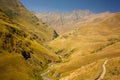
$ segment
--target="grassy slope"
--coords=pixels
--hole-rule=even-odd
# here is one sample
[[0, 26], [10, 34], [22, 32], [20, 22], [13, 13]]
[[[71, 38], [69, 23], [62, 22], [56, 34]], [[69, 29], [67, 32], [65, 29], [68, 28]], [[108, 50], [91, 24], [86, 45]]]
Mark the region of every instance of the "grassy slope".
[[[75, 31], [65, 34], [53, 41], [49, 44], [49, 47], [53, 49], [53, 51], [60, 55], [63, 61], [63, 63], [57, 65], [53, 68], [53, 72], [52, 72], [56, 78], [56, 74], [58, 78], [59, 77], [63, 75], [66, 76], [73, 71], [83, 66], [98, 60], [100, 59], [109, 58], [120, 56], [120, 49], [119, 51], [120, 43], [120, 26], [119, 22], [120, 18], [120, 13], [116, 13], [114, 14], [109, 15], [109, 17], [99, 22], [95, 23], [87, 23], [84, 25], [80, 25], [83, 26]], [[67, 57], [67, 61], [66, 59]]]
[[100, 60], [96, 61], [85, 66], [81, 66], [83, 67], [77, 69], [73, 71], [67, 76], [60, 79], [61, 80], [95, 80], [98, 75], [99, 77], [100, 72], [101, 74], [102, 69], [102, 65], [104, 60]]
[[120, 57], [116, 57], [116, 58], [111, 59], [106, 66], [107, 68], [107, 72], [104, 79], [102, 80], [119, 80], [120, 78]]
[[26, 9], [17, 1], [19, 0], [10, 0], [12, 1], [6, 0], [1, 0], [0, 3], [0, 43], [0, 79], [5, 80], [42, 80], [40, 73], [46, 68], [48, 63], [53, 62], [55, 62], [59, 60], [59, 58], [53, 53], [41, 44], [43, 44], [43, 42], [52, 40], [57, 35], [53, 34], [55, 33], [55, 31], [48, 27], [40, 20], [39, 20]]
[[53, 29], [52, 29], [46, 25], [33, 14], [26, 9], [18, 0], [14, 0], [8, 1], [10, 0], [1, 0], [0, 2], [1, 2], [0, 4], [1, 8], [0, 6], [0, 11], [1, 11], [7, 15], [10, 19], [14, 20], [14, 22], [15, 22], [20, 25], [21, 25], [20, 28], [23, 29], [28, 32], [32, 35], [35, 36], [33, 37], [38, 39], [36, 40], [43, 42], [43, 41], [47, 41], [51, 40], [55, 38], [55, 34], [53, 33], [55, 33]]

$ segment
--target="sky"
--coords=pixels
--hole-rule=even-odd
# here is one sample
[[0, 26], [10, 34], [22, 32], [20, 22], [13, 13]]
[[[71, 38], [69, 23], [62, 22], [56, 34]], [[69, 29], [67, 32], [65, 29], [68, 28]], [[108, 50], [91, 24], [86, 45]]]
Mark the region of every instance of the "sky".
[[76, 10], [90, 10], [90, 11], [98, 13], [103, 12], [109, 11], [110, 12], [120, 12], [120, 0], [20, 0], [20, 2], [22, 2], [24, 6], [30, 10], [30, 11], [39, 12], [48, 12], [59, 11], [66, 12]]

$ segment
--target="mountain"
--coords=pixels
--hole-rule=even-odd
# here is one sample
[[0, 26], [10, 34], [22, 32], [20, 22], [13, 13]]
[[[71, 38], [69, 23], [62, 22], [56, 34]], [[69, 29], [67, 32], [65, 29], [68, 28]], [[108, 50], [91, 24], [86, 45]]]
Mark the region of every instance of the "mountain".
[[33, 14], [26, 9], [18, 0], [0, 0], [0, 79], [3, 80], [42, 80], [41, 73], [44, 69], [48, 67], [48, 63], [55, 62], [60, 62], [59, 57], [47, 48], [44, 45], [44, 43], [52, 40], [56, 38], [59, 35], [53, 29], [49, 27], [40, 20]]
[[[120, 58], [120, 23], [119, 25], [120, 17], [120, 13], [104, 13], [102, 14], [98, 14], [94, 16], [92, 16], [86, 19], [84, 23], [81, 24], [81, 22], [76, 24], [80, 27], [76, 29], [66, 33], [60, 36], [56, 39], [50, 42], [48, 45], [49, 48], [58, 55], [59, 55], [62, 61], [61, 63], [57, 64], [52, 68], [50, 68], [51, 72], [47, 75], [46, 76], [54, 79], [55, 78], [62, 80], [99, 80], [100, 75], [101, 75], [103, 70], [105, 70], [101, 67], [104, 65], [106, 69], [105, 75], [103, 80], [119, 80], [120, 76], [120, 62], [119, 64]], [[108, 61], [105, 66], [104, 63], [107, 61]]]
[[71, 30], [72, 30], [76, 27], [78, 27], [73, 25], [76, 24], [78, 22], [83, 21], [84, 18], [88, 16], [90, 16], [96, 14], [88, 10], [74, 10], [76, 11], [66, 12], [34, 12], [34, 13], [37, 17], [42, 19], [45, 23], [55, 29], [59, 34], [64, 34], [62, 33], [69, 32]]
[[[62, 12], [39, 13], [45, 18], [38, 19], [34, 14], [29, 11], [17, 0], [0, 0], [0, 79], [3, 80], [119, 80], [120, 78], [120, 22], [120, 13], [112, 13], [108, 12], [97, 14], [91, 12], [87, 10], [83, 11], [79, 10], [77, 11], [61, 13]], [[58, 35], [54, 28], [55, 29], [62, 35]], [[34, 13], [39, 16], [38, 13]], [[51, 28], [49, 26], [53, 27], [54, 29]], [[46, 21], [46, 19], [50, 19]]]

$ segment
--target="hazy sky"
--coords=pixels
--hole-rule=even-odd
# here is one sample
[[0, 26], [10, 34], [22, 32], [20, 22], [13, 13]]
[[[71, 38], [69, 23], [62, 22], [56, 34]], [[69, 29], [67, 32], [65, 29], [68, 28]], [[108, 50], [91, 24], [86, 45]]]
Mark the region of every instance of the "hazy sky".
[[52, 11], [66, 11], [79, 10], [77, 9], [81, 10], [85, 10], [87, 9], [94, 12], [103, 12], [107, 11], [114, 12], [120, 12], [120, 0], [20, 0], [29, 10], [34, 11], [41, 11], [45, 12]]

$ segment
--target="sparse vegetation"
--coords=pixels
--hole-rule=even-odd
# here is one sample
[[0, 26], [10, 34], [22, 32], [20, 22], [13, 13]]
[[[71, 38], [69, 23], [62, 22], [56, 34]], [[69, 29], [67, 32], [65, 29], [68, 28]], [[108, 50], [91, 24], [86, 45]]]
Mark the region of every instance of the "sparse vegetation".
[[[0, 11], [0, 79], [3, 80], [43, 80], [43, 77], [49, 78], [53, 80], [95, 80], [100, 75], [102, 71], [102, 67], [105, 60], [108, 59], [110, 60], [106, 66], [107, 71], [104, 80], [119, 80], [120, 76], [120, 30], [119, 26], [120, 26], [119, 22], [120, 18], [120, 13], [118, 13], [103, 15], [96, 16], [92, 18], [90, 17], [89, 16], [90, 20], [86, 18], [84, 24], [79, 23], [79, 13], [75, 12], [73, 20], [78, 21], [76, 26], [80, 26], [80, 28], [75, 28], [77, 29], [59, 36], [57, 32], [51, 28], [46, 25], [48, 23], [45, 23], [40, 20], [30, 12], [20, 3], [19, 4], [19, 0], [0, 0], [0, 6], [1, 4]], [[58, 25], [61, 25], [66, 29], [62, 31], [71, 30], [72, 28], [67, 29], [64, 27], [65, 21], [64, 23], [64, 19], [61, 14], [58, 20], [61, 23]], [[76, 25], [74, 22], [69, 22], [71, 23], [66, 25], [70, 26], [74, 24]], [[40, 74], [44, 74], [47, 70], [47, 74], [43, 76]], [[89, 14], [92, 13], [87, 11], [87, 15], [91, 15]]]
[[102, 80], [119, 80], [120, 76], [120, 57], [115, 57], [117, 58], [112, 58], [107, 65], [107, 72], [105, 78]]
[[[89, 76], [84, 75], [87, 73], [91, 73], [89, 72], [87, 72], [82, 75], [82, 72], [80, 71], [77, 73], [76, 74], [81, 76], [79, 77], [74, 75], [71, 73], [75, 73], [78, 69], [98, 60], [108, 58], [114, 58], [120, 56], [120, 48], [119, 50], [120, 44], [120, 39], [119, 34], [120, 36], [119, 26], [117, 21], [118, 17], [120, 17], [119, 13], [117, 13], [113, 15], [109, 15], [113, 17], [111, 17], [107, 18], [102, 21], [102, 19], [101, 18], [100, 23], [98, 19], [98, 21], [99, 23], [91, 23], [92, 21], [89, 23], [89, 22], [83, 25], [80, 25], [83, 27], [77, 28], [79, 29], [73, 31], [73, 34], [72, 32], [70, 36], [69, 33], [64, 34], [48, 44], [49, 47], [55, 52], [61, 56], [62, 62], [51, 69], [51, 74], [50, 72], [48, 76], [52, 77], [53, 75], [54, 77], [52, 78], [59, 78], [64, 80], [64, 78], [67, 80], [86, 80], [91, 78], [89, 77], [95, 77], [95, 75], [93, 76], [87, 75]], [[119, 74], [119, 67], [115, 68], [111, 71], [111, 75], [115, 74]], [[115, 21], [111, 23], [110, 24], [109, 19], [113, 19], [114, 17], [116, 21]], [[116, 75], [114, 79], [118, 80], [119, 75]], [[91, 75], [94, 73], [96, 73], [96, 71], [92, 71]], [[54, 75], [61, 74], [59, 75], [61, 76], [57, 77]], [[113, 80], [109, 77], [108, 79], [106, 78], [108, 80]], [[117, 17], [113, 16], [116, 15], [117, 15]], [[83, 71], [85, 70], [87, 69], [83, 69]], [[74, 51], [71, 50], [74, 49]], [[99, 69], [98, 69], [99, 71], [101, 70]], [[115, 66], [114, 64], [113, 66]], [[91, 69], [90, 67], [89, 69]], [[91, 80], [93, 80], [92, 78]]]
[[[52, 40], [52, 38], [56, 37], [55, 32], [54, 30], [50, 28], [45, 25], [28, 11], [23, 7], [25, 6], [21, 6], [22, 4], [17, 0], [8, 1], [6, 0], [1, 0], [0, 3], [1, 7], [0, 8], [0, 79], [3, 80], [42, 80], [42, 78], [40, 75], [40, 74], [48, 65], [48, 63], [55, 62], [59, 61], [59, 57], [55, 54], [54, 54], [48, 49], [41, 44], [43, 44], [42, 42], [48, 41]], [[6, 4], [8, 3], [12, 5], [10, 5]], [[33, 23], [32, 21], [33, 19]], [[37, 26], [36, 24], [37, 22]]]

